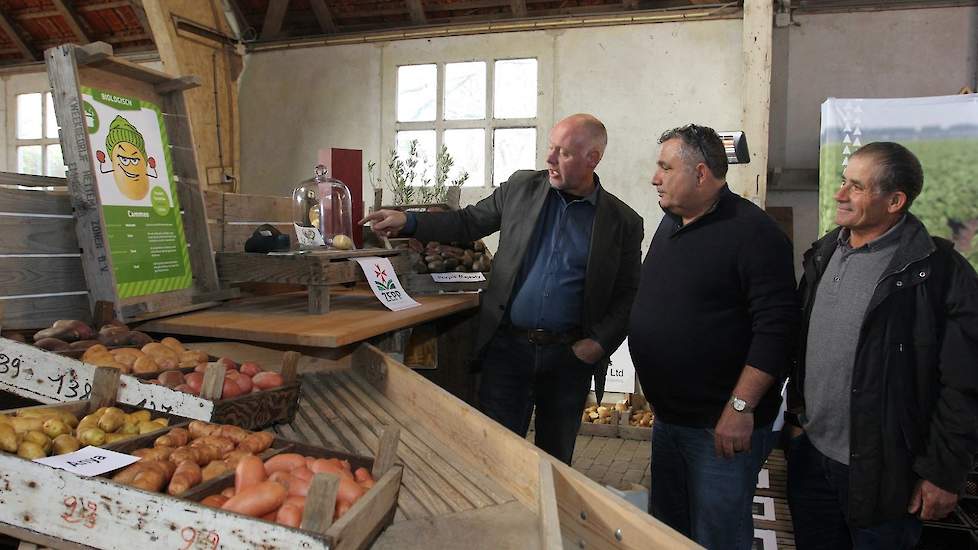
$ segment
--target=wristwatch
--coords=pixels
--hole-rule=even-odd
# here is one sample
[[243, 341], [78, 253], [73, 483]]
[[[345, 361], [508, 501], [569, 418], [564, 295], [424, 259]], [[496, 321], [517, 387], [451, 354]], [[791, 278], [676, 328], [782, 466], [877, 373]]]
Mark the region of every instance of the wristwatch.
[[744, 400], [734, 395], [732, 395], [729, 401], [729, 403], [734, 410], [741, 413], [753, 413], [753, 408], [748, 405], [747, 401]]

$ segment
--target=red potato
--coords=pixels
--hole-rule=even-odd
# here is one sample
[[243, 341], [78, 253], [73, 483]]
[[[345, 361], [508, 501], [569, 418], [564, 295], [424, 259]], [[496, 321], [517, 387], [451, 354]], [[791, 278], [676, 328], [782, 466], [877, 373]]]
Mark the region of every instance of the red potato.
[[216, 508], [220, 508], [229, 498], [219, 494], [215, 494], [204, 498], [199, 502], [203, 505], [212, 507]]
[[274, 456], [265, 461], [264, 467], [266, 472], [269, 476], [276, 472], [281, 471], [289, 472], [296, 468], [305, 466], [306, 462], [305, 457], [296, 453], [283, 453]]
[[277, 510], [284, 502], [287, 496], [287, 490], [279, 484], [271, 481], [265, 481], [244, 489], [231, 498], [221, 507], [225, 510], [255, 517], [261, 517]]
[[243, 394], [239, 385], [235, 381], [234, 379], [226, 377], [223, 382], [223, 385], [221, 397], [222, 399], [226, 399], [235, 397], [239, 396]]
[[261, 459], [254, 455], [248, 455], [241, 458], [236, 467], [235, 472], [235, 490], [237, 494], [241, 494], [245, 490], [267, 480], [264, 465]]
[[266, 521], [274, 522], [277, 516], [277, 510], [268, 513], [260, 518]]
[[268, 477], [268, 480], [277, 482], [284, 486], [286, 489], [290, 489], [293, 479], [291, 475], [287, 472], [279, 471], [272, 474]]
[[238, 364], [233, 360], [227, 357], [222, 357], [217, 360], [217, 364], [222, 364], [228, 369], [238, 370]]
[[286, 504], [282, 504], [284, 505], [279, 509], [274, 522], [294, 528], [299, 528], [302, 520], [303, 511], [297, 507]]
[[294, 469], [290, 472], [292, 476], [300, 479], [307, 480], [311, 480], [314, 474], [311, 470], [306, 467], [299, 467]]
[[230, 487], [225, 488], [220, 494], [225, 497], [228, 498], [235, 496], [236, 492], [234, 486], [230, 486]]
[[311, 484], [311, 479], [303, 479], [293, 476], [291, 479], [288, 491], [289, 496], [307, 497]]
[[206, 370], [209, 365], [209, 363], [198, 363], [194, 368], [194, 372], [203, 374]]
[[194, 391], [198, 395], [202, 386], [204, 376], [202, 372], [192, 372], [185, 375], [184, 379], [186, 384], [190, 386]]
[[282, 386], [284, 383], [283, 377], [278, 373], [265, 371], [257, 374], [252, 379], [255, 386], [264, 390], [270, 389]]
[[375, 483], [375, 481], [369, 471], [362, 467], [357, 469], [354, 473], [354, 478], [359, 485], [366, 491], [373, 487]]
[[170, 388], [175, 388], [185, 383], [185, 378], [182, 372], [178, 370], [168, 370], [159, 374], [158, 379], [161, 384]]
[[240, 364], [240, 373], [252, 377], [263, 371], [259, 364], [255, 362], [247, 361]]
[[243, 374], [238, 376], [234, 380], [238, 386], [241, 391], [241, 395], [250, 394], [254, 388], [252, 378], [249, 376]]
[[283, 506], [288, 505], [294, 506], [304, 510], [306, 503], [306, 497], [298, 496], [288, 496]]
[[353, 480], [341, 476], [337, 494], [337, 503], [344, 501], [352, 505], [354, 503], [364, 494], [364, 489]]
[[344, 502], [337, 501], [337, 502], [334, 514], [334, 520], [338, 519], [344, 515], [350, 508], [353, 504], [343, 501]]
[[[196, 395], [200, 392], [194, 392], [193, 388], [186, 384], [181, 384], [171, 389], [185, 393]], [[157, 383], [163, 385], [158, 380]]]

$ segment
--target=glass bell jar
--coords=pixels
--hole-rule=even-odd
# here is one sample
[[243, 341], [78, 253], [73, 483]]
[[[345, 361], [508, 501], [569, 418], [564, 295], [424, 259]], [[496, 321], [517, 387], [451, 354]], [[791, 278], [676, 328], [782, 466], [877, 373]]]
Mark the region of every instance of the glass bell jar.
[[315, 167], [315, 177], [301, 183], [293, 192], [293, 218], [298, 242], [302, 248], [327, 247], [340, 250], [350, 250], [354, 248], [352, 236], [352, 219], [351, 196], [349, 189], [344, 183], [327, 175], [327, 170], [322, 164]]

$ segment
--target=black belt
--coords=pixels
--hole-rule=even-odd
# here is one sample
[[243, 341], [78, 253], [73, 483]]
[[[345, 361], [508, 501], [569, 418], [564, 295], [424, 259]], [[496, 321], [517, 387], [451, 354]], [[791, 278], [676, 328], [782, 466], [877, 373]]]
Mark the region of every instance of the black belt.
[[571, 344], [583, 338], [584, 333], [582, 329], [578, 328], [563, 332], [557, 332], [541, 329], [524, 329], [510, 325], [503, 328], [507, 334], [527, 341], [536, 345], [546, 345]]

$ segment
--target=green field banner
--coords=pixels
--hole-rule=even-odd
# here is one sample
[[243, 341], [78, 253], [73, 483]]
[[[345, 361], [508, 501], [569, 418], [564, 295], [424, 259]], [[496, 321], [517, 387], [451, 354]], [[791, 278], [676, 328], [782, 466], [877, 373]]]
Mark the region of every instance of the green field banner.
[[833, 198], [840, 184], [842, 174], [852, 153], [865, 144], [876, 141], [900, 142], [920, 159], [924, 173], [924, 189], [910, 209], [924, 223], [931, 234], [951, 240], [959, 252], [978, 268], [978, 94], [963, 95], [914, 98], [877, 99], [852, 99], [830, 98], [821, 105], [820, 162], [819, 171], [819, 235], [834, 229], [835, 202]]

